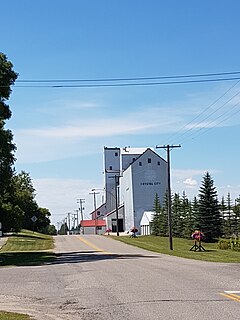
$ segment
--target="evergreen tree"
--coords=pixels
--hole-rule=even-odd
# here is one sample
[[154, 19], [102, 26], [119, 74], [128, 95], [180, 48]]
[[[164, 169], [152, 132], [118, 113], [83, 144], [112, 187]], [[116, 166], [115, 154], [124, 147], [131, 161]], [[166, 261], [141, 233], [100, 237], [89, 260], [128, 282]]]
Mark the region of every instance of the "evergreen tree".
[[152, 234], [157, 235], [163, 236], [167, 236], [168, 234], [168, 229], [167, 210], [167, 195], [165, 195], [164, 202], [162, 206], [161, 206], [158, 195], [156, 194], [154, 202], [154, 208], [153, 208], [155, 213], [151, 225], [151, 230]]
[[158, 194], [156, 193], [154, 201], [153, 209], [154, 213], [153, 219], [150, 225], [151, 233], [154, 235], [160, 235], [161, 223], [161, 216], [160, 218], [161, 208]]
[[194, 224], [192, 210], [191, 204], [184, 191], [183, 194], [181, 203], [182, 211], [181, 209], [182, 215], [181, 213], [183, 220], [182, 233], [182, 237], [186, 238], [190, 238], [190, 237], [193, 232], [194, 228]]
[[173, 197], [172, 204], [172, 235], [175, 237], [182, 237], [183, 231], [183, 224], [182, 207], [182, 202], [180, 198], [179, 194], [175, 193]]
[[193, 229], [197, 229], [197, 218], [199, 215], [199, 205], [197, 197], [195, 196], [191, 204], [191, 208], [193, 223]]
[[236, 200], [235, 198], [235, 203], [233, 207], [234, 216], [234, 220], [233, 231], [235, 235], [239, 237], [240, 235], [240, 195]]
[[199, 191], [199, 209], [196, 218], [196, 227], [202, 231], [205, 235], [205, 240], [210, 242], [217, 238], [217, 237], [221, 236], [221, 229], [222, 221], [217, 197], [217, 193], [213, 180], [208, 172], [203, 178], [202, 185]]
[[232, 201], [230, 193], [228, 193], [227, 197], [226, 214], [224, 217], [224, 226], [225, 224], [224, 232], [226, 237], [231, 237], [233, 232], [233, 222], [234, 224], [233, 217], [233, 208]]
[[222, 222], [222, 234], [225, 235], [225, 221], [226, 211], [227, 209], [225, 199], [223, 195], [219, 206]]
[[68, 230], [69, 232], [67, 224], [65, 221], [61, 226], [59, 232], [57, 232], [61, 235], [66, 235], [67, 233]]

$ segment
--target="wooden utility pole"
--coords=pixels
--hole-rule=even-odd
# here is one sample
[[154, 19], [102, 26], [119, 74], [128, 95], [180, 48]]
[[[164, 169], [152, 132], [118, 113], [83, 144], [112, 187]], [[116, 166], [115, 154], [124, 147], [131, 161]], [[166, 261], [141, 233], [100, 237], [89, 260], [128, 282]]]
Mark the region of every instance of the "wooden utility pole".
[[[85, 203], [85, 199], [79, 198], [81, 199], [77, 199], [77, 203], [79, 203], [79, 209], [81, 216], [81, 221], [84, 220], [83, 217], [83, 209], [84, 211], [83, 204]], [[83, 235], [84, 233], [84, 226], [82, 229]], [[78, 225], [77, 227], [79, 227], [79, 222]]]
[[161, 148], [166, 150], [167, 152], [167, 162], [168, 180], [167, 194], [168, 196], [168, 224], [169, 240], [169, 244], [170, 250], [173, 250], [172, 233], [172, 222], [171, 203], [171, 193], [170, 174], [170, 150], [174, 149], [172, 148], [178, 148], [182, 146], [180, 145], [175, 146], [173, 145], [166, 145], [162, 146], [156, 146], [156, 148]]
[[119, 176], [117, 175], [115, 175], [115, 195], [116, 211], [116, 228], [117, 236], [119, 236], [119, 223], [118, 208], [118, 192]]
[[95, 234], [98, 234], [97, 229], [97, 212], [96, 199], [96, 195], [100, 193], [98, 192], [92, 191], [94, 192], [92, 192], [88, 194], [93, 194], [94, 206], [94, 214], [95, 220], [94, 218], [95, 222]]

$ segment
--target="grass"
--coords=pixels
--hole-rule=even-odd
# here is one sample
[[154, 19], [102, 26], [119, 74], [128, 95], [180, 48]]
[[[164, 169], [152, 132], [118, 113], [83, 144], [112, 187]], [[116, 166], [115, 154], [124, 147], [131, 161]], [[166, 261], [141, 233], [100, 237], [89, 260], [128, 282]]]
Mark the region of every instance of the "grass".
[[54, 242], [51, 236], [38, 233], [26, 230], [22, 230], [21, 232], [9, 236], [7, 243], [1, 248], [0, 253], [0, 266], [8, 266], [13, 265], [18, 266], [33, 265], [37, 265], [45, 263], [53, 260], [55, 256], [51, 251], [54, 247]]
[[0, 319], [3, 320], [29, 320], [31, 319], [30, 316], [24, 314], [20, 314], [7, 312], [0, 311]]
[[204, 252], [198, 252], [190, 251], [190, 249], [194, 244], [192, 240], [190, 240], [179, 238], [173, 238], [173, 250], [169, 250], [169, 242], [168, 238], [164, 237], [152, 236], [140, 236], [136, 238], [131, 238], [126, 236], [119, 237], [113, 236], [112, 238], [134, 246], [135, 246], [151, 251], [180, 257], [192, 259], [208, 261], [213, 262], [236, 263], [240, 263], [240, 252], [231, 250], [223, 250], [217, 249], [217, 243], [202, 243], [202, 244], [206, 251]]

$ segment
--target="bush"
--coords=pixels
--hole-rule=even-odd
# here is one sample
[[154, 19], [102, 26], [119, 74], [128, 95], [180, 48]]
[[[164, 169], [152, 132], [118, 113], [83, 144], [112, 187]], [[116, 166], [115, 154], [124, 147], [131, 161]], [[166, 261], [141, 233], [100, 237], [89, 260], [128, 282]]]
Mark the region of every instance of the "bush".
[[231, 249], [230, 248], [230, 244], [229, 240], [222, 239], [218, 241], [217, 248], [223, 250]]
[[231, 249], [232, 250], [240, 251], [240, 239], [238, 238], [232, 238], [228, 239], [221, 239], [218, 241], [217, 248], [223, 250]]

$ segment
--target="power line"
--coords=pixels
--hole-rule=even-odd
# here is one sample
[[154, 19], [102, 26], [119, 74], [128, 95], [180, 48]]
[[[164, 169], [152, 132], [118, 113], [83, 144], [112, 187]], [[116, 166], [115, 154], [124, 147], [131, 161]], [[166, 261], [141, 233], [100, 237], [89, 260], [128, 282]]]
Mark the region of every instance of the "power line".
[[[214, 114], [220, 110], [225, 106], [232, 100], [237, 96], [240, 94], [240, 91], [239, 91], [227, 101], [221, 105], [216, 109], [213, 111], [199, 122], [198, 122], [186, 131], [179, 136], [178, 138], [182, 137], [186, 134], [193, 130], [193, 129], [199, 127], [203, 122], [208, 119]], [[221, 114], [221, 116], [228, 112], [230, 110], [228, 110]], [[198, 131], [201, 130], [207, 126], [202, 126], [204, 127], [199, 128]], [[234, 104], [233, 109], [235, 106]], [[215, 118], [214, 121], [216, 120]], [[208, 124], [209, 126], [209, 123]]]
[[218, 98], [212, 103], [209, 105], [201, 112], [195, 117], [182, 127], [175, 133], [169, 137], [168, 136], [168, 141], [169, 139], [171, 143], [176, 136], [178, 139], [194, 128], [192, 127], [190, 128], [179, 136], [177, 136], [178, 134], [179, 133], [182, 131], [188, 126], [205, 113], [213, 106], [219, 101], [230, 91], [240, 82], [240, 80], [239, 80], [226, 91]]
[[[231, 77], [229, 78], [220, 78], [208, 79], [190, 80], [176, 81], [156, 82], [152, 82], [130, 83], [122, 83], [114, 84], [116, 83], [109, 84], [85, 84], [57, 85], [15, 85], [15, 88], [90, 88], [111, 87], [123, 87], [144, 86], [165, 85], [190, 84], [199, 83], [221, 82], [226, 81], [240, 80], [240, 77]], [[0, 86], [1, 87], [6, 87], [4, 86]]]
[[111, 81], [109, 82], [120, 81], [131, 81], [150, 80], [169, 79], [186, 78], [205, 77], [220, 76], [233, 75], [240, 74], [240, 71], [233, 71], [235, 72], [230, 72], [210, 73], [193, 74], [183, 75], [163, 76], [142, 77], [136, 77], [116, 78], [110, 78], [90, 79], [48, 79], [42, 80], [44, 79], [36, 80], [37, 79], [30, 80], [32, 79], [24, 80], [16, 80], [16, 84], [17, 82], [26, 83], [48, 83], [55, 82], [53, 83], [66, 82], [106, 82]]
[[[219, 122], [217, 122], [214, 126], [210, 127], [206, 127], [206, 126], [201, 128], [196, 132], [194, 133], [196, 134], [195, 136], [186, 138], [183, 142], [190, 141], [188, 140], [193, 140], [200, 136], [200, 135], [205, 134], [209, 130], [214, 128], [218, 126], [222, 123], [234, 116], [240, 112], [240, 107], [239, 109], [232, 114], [231, 114]], [[212, 123], [216, 120], [220, 118], [230, 112], [228, 109], [227, 111], [219, 116], [215, 119], [211, 121], [208, 125]], [[231, 112], [234, 108], [240, 104], [240, 102], [237, 102], [230, 111]], [[206, 129], [203, 131], [201, 130]]]

